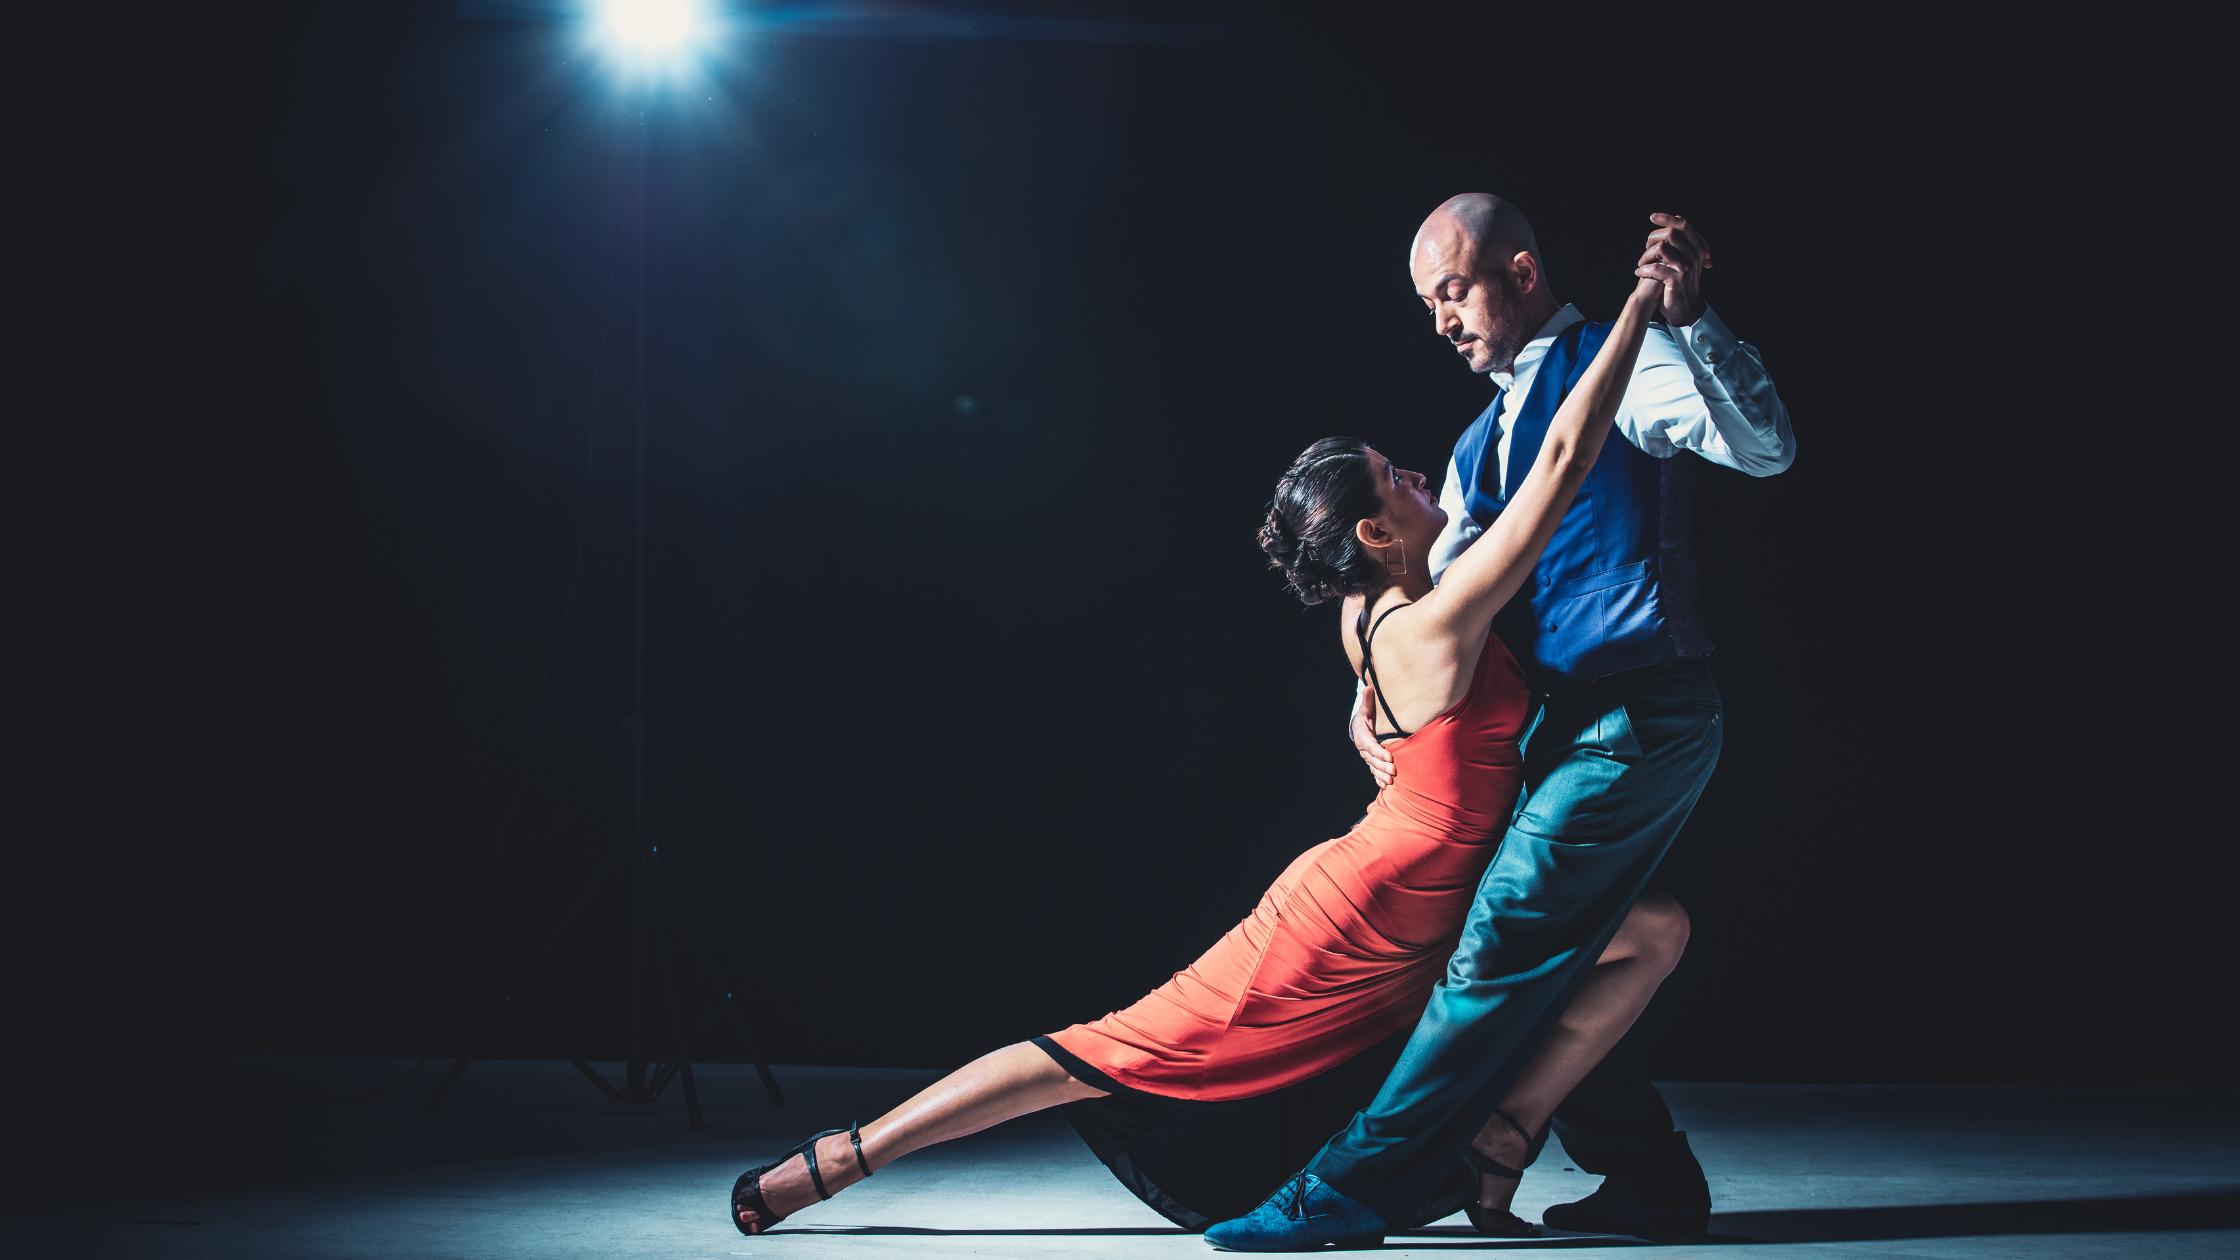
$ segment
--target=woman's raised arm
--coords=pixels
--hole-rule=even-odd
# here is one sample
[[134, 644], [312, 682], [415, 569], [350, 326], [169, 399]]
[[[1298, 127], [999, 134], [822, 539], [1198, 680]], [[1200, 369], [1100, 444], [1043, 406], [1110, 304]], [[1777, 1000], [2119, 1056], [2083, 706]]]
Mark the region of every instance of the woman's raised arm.
[[1673, 267], [1653, 263], [1635, 271], [1640, 280], [1599, 353], [1553, 417], [1535, 462], [1512, 500], [1492, 525], [1448, 567], [1431, 593], [1419, 601], [1424, 631], [1459, 643], [1483, 637], [1492, 619], [1525, 582], [1598, 457], [1629, 384], [1650, 318], [1660, 309], [1666, 280], [1678, 280]]

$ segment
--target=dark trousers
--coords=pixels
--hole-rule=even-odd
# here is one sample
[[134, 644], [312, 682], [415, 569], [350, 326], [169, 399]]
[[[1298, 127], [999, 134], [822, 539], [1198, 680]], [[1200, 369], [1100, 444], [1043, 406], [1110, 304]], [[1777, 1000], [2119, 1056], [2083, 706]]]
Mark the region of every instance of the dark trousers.
[[[1572, 992], [1605, 947], [1680, 830], [1715, 767], [1723, 735], [1721, 698], [1707, 662], [1695, 659], [1635, 673], [1548, 698], [1525, 746], [1527, 795], [1485, 874], [1449, 967], [1378, 1097], [1317, 1155], [1308, 1169], [1392, 1223], [1410, 1220], [1516, 1080]], [[1627, 1151], [1626, 1126], [1657, 1125], [1669, 1135], [1671, 1119], [1629, 1049], [1608, 1072], [1565, 1104], [1565, 1148], [1589, 1171], [1610, 1171]], [[1586, 1155], [1571, 1142], [1580, 1132]]]

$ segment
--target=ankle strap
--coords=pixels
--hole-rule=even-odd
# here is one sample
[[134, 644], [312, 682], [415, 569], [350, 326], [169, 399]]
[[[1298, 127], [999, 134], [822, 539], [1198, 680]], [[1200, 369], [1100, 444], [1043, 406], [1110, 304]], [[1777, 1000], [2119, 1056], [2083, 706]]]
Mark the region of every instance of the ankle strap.
[[857, 1162], [864, 1178], [869, 1178], [872, 1174], [864, 1155], [857, 1122], [851, 1122], [848, 1132]]
[[814, 1135], [798, 1149], [804, 1155], [807, 1171], [820, 1200], [828, 1200], [833, 1196], [822, 1179], [815, 1145], [825, 1137], [838, 1135], [844, 1132], [849, 1136], [856, 1160], [865, 1178], [873, 1175], [864, 1156], [857, 1124], [852, 1122], [846, 1130], [836, 1128], [820, 1132]]
[[1510, 1127], [1517, 1136], [1525, 1141], [1529, 1150], [1535, 1136], [1528, 1132], [1513, 1118], [1500, 1108], [1495, 1108], [1492, 1114]]
[[836, 1129], [826, 1131], [813, 1135], [802, 1147], [807, 1171], [820, 1200], [827, 1200], [832, 1197], [821, 1177], [815, 1145], [824, 1137], [836, 1134], [841, 1131]]
[[[1526, 1144], [1525, 1156], [1519, 1163], [1527, 1167], [1535, 1161], [1546, 1139], [1548, 1130], [1544, 1127], [1538, 1137], [1528, 1132], [1503, 1110], [1496, 1108], [1492, 1114], [1510, 1127]], [[1476, 1150], [1474, 1146], [1466, 1146], [1464, 1152], [1465, 1160], [1480, 1173], [1490, 1173], [1509, 1179], [1521, 1179], [1524, 1175], [1522, 1167], [1514, 1168], [1486, 1156]]]

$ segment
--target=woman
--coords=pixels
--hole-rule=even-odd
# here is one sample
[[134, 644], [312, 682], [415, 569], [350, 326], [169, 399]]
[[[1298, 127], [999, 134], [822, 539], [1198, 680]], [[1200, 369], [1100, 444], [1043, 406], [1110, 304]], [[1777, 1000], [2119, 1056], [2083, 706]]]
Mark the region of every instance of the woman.
[[[1373, 689], [1398, 773], [1351, 832], [1307, 850], [1284, 871], [1251, 914], [1191, 966], [1126, 1010], [982, 1056], [868, 1125], [822, 1133], [735, 1182], [730, 1215], [741, 1232], [758, 1233], [910, 1152], [1061, 1103], [1108, 1168], [1150, 1205], [1190, 1229], [1249, 1210], [1373, 1095], [1441, 972], [1521, 787], [1518, 740], [1531, 703], [1521, 668], [1489, 627], [1527, 578], [1602, 447], [1672, 267], [1648, 265], [1600, 353], [1554, 417], [1530, 473], [1496, 522], [1431, 586], [1426, 555], [1446, 520], [1423, 478], [1353, 440], [1328, 438], [1309, 447], [1280, 479], [1259, 541], [1305, 604], [1343, 598], [1342, 643], [1354, 670]], [[1532, 1232], [1506, 1208], [1556, 1106], [1631, 1025], [1675, 961], [1686, 933], [1678, 905], [1653, 894], [1634, 908], [1511, 1092], [1470, 1145], [1474, 1175], [1460, 1165], [1420, 1219], [1429, 1222], [1463, 1205], [1481, 1231], [1508, 1235]]]

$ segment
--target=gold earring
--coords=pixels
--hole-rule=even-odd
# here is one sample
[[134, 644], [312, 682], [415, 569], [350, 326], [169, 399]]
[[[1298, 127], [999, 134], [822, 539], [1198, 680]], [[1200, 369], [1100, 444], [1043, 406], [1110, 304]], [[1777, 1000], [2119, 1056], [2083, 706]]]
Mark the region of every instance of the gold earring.
[[[1396, 544], [1384, 550], [1383, 560], [1388, 577], [1407, 574], [1404, 545]], [[1399, 555], [1399, 564], [1396, 569], [1392, 562], [1392, 556], [1396, 551]]]

